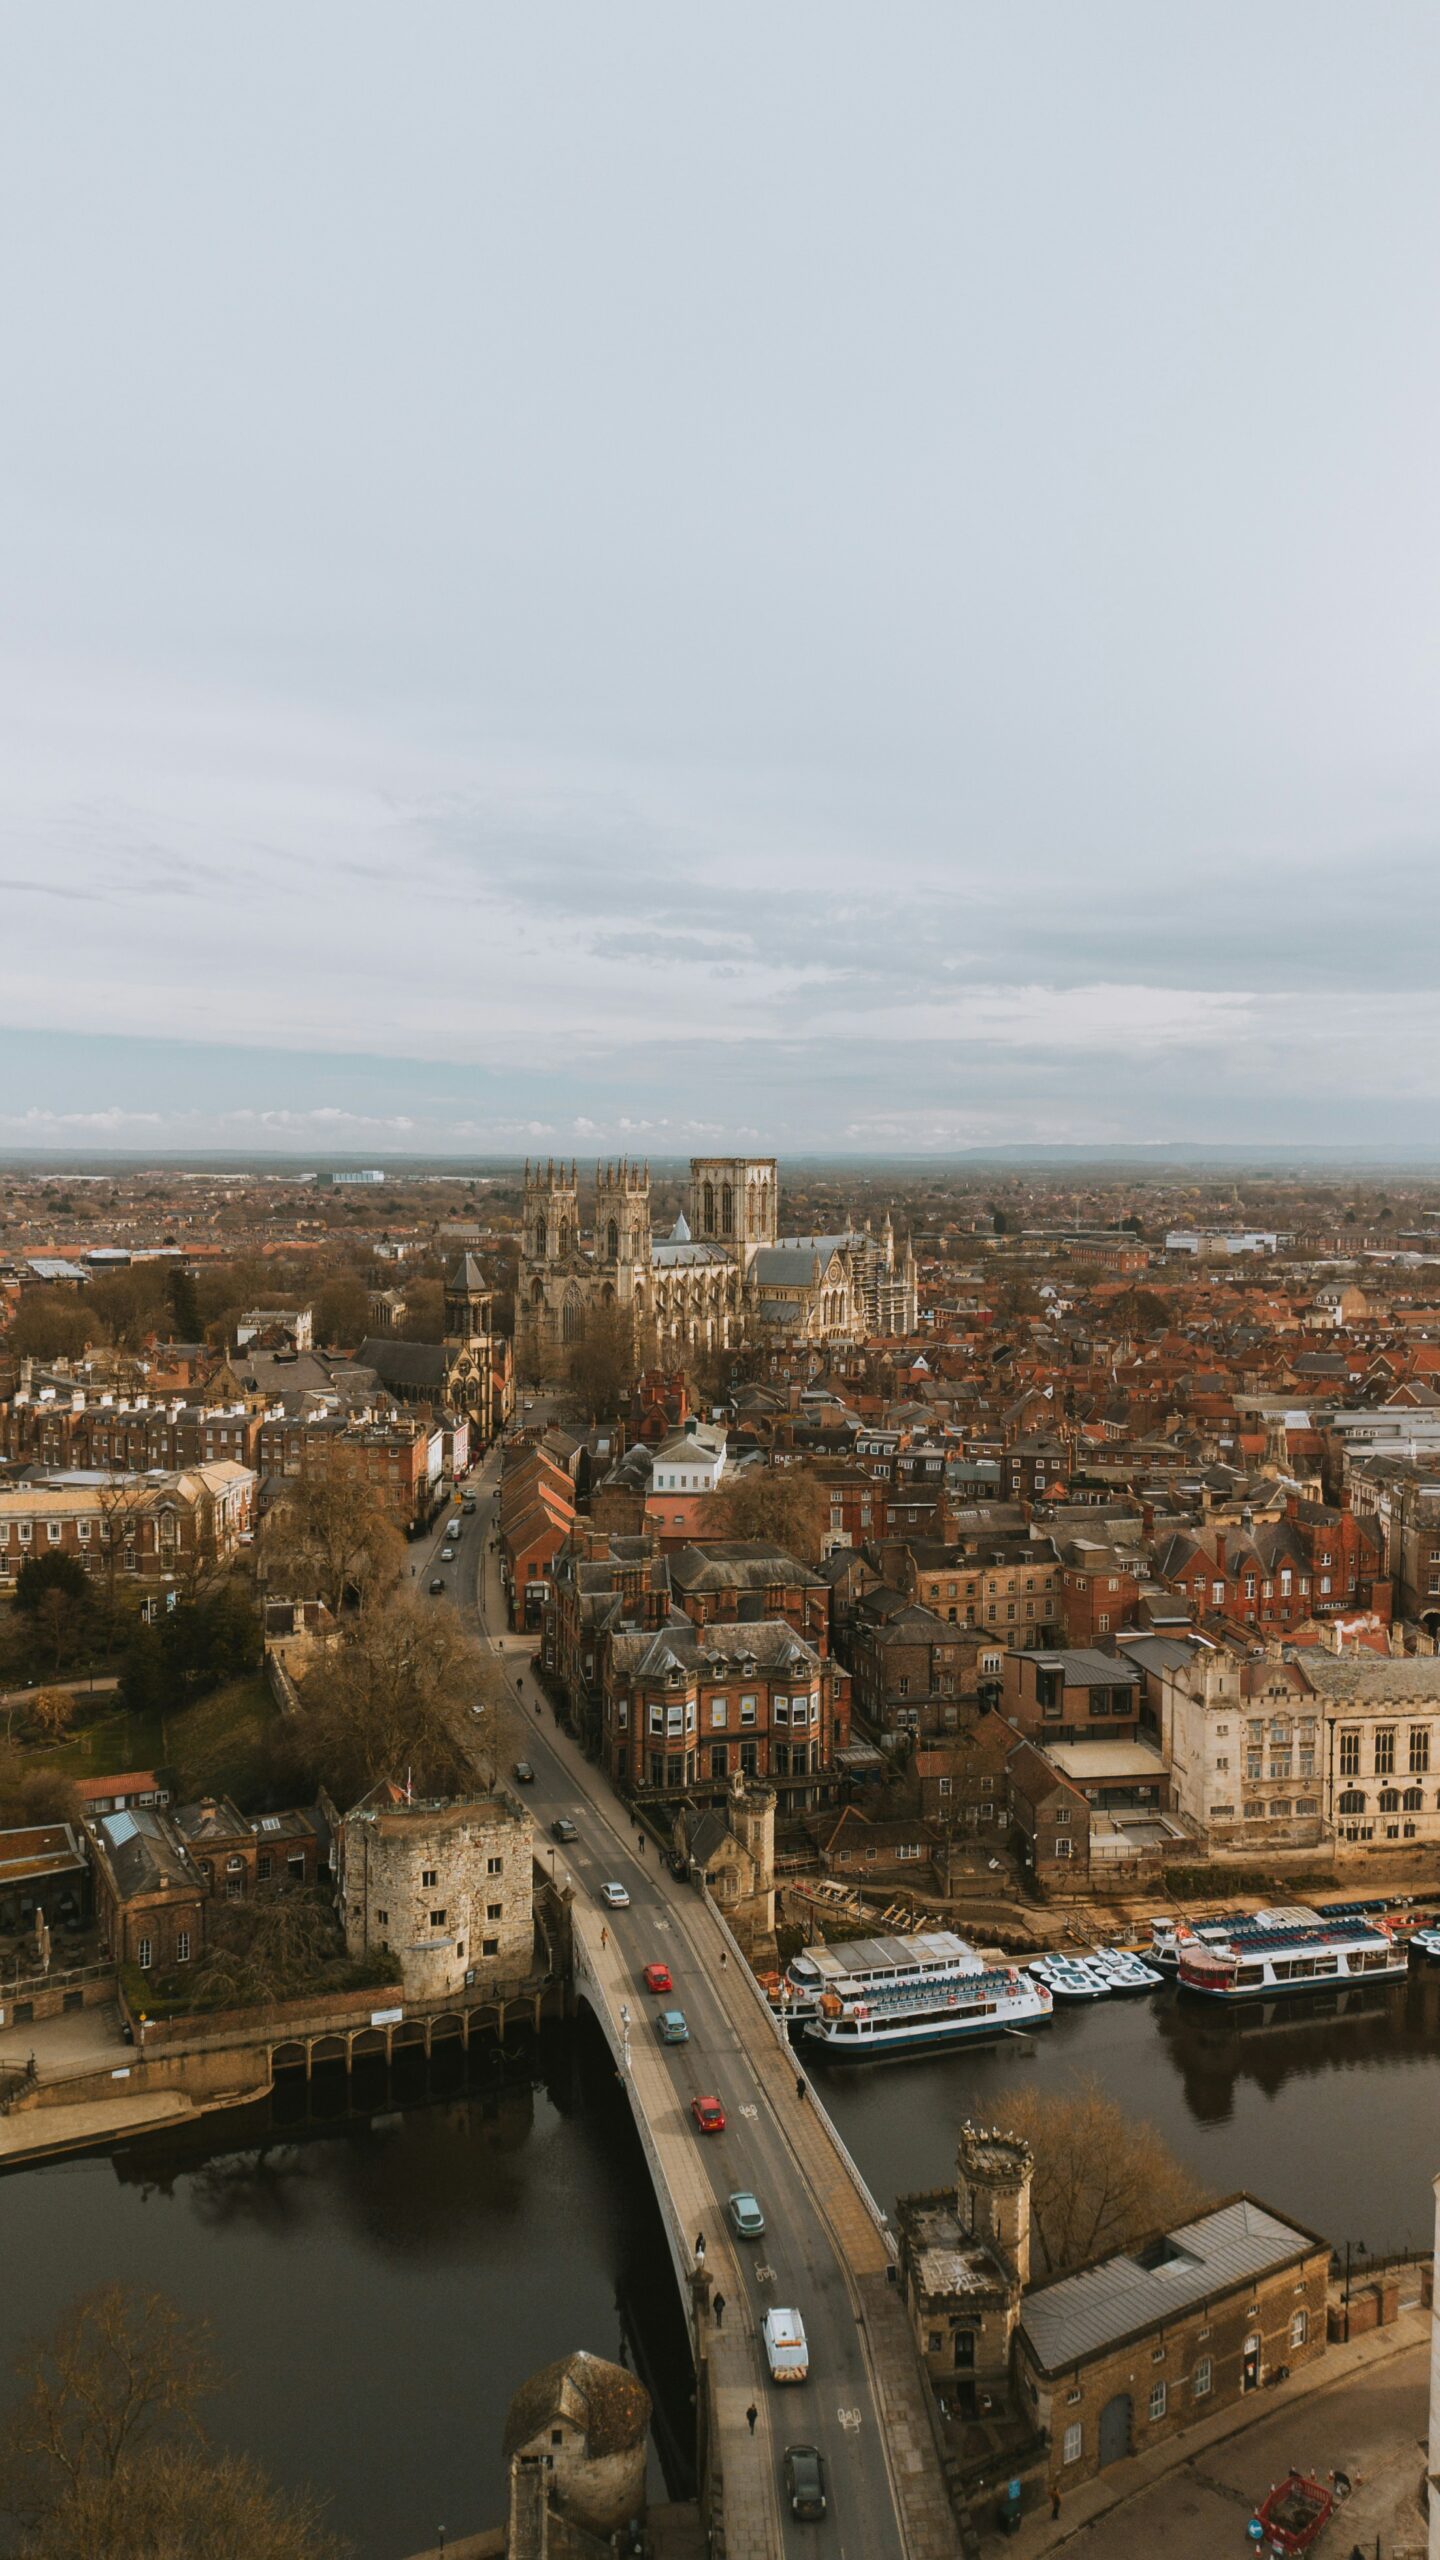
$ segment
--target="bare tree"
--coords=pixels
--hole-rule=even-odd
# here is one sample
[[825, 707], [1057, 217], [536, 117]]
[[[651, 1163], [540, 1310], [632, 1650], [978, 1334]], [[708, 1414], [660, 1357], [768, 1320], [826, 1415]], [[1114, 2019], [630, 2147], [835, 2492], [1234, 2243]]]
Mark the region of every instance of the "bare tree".
[[392, 1588], [401, 1571], [405, 1544], [359, 1454], [342, 1446], [328, 1451], [289, 1485], [264, 1526], [262, 1552], [272, 1588], [292, 1598], [320, 1597], [337, 1616], [348, 1594], [355, 1594], [364, 1602]]
[[408, 1773], [425, 1792], [457, 1792], [474, 1784], [471, 1763], [456, 1729], [479, 1694], [481, 1652], [452, 1610], [429, 1607], [404, 1592], [362, 1610], [303, 1683], [304, 1742], [324, 1782], [340, 1803], [351, 1804], [384, 1778], [403, 1782]]
[[597, 1421], [615, 1416], [627, 1402], [636, 1371], [635, 1334], [630, 1310], [615, 1304], [603, 1304], [588, 1310], [569, 1355], [567, 1375], [572, 1391], [588, 1419]]
[[325, 2530], [321, 2506], [310, 2494], [279, 2492], [248, 2457], [212, 2454], [195, 2448], [168, 2451], [138, 2474], [125, 2466], [113, 2480], [80, 2483], [24, 2536], [15, 2560], [159, 2560], [344, 2560], [349, 2547]]
[[1155, 2127], [1126, 2113], [1093, 2078], [1084, 2078], [1068, 2091], [1022, 2090], [999, 2106], [997, 2124], [1029, 2145], [1035, 2161], [1031, 2198], [1032, 2233], [1046, 2275], [1059, 2275], [1191, 2217], [1210, 2201], [1205, 2187], [1173, 2153]]
[[55, 1742], [61, 1740], [74, 1719], [76, 1703], [73, 1693], [62, 1687], [49, 1687], [38, 1690], [28, 1703], [31, 1718], [45, 1740]]
[[771, 1543], [810, 1566], [819, 1562], [830, 1518], [829, 1494], [824, 1481], [807, 1465], [782, 1468], [749, 1467], [728, 1484], [723, 1482], [715, 1505], [718, 1535], [729, 1539]]

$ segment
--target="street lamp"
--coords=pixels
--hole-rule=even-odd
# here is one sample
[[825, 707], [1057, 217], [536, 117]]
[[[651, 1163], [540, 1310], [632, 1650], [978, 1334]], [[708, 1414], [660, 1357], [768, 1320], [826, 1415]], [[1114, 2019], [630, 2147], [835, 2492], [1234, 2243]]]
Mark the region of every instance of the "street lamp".
[[622, 2046], [621, 2067], [624, 2074], [628, 2075], [630, 2070], [630, 2033], [631, 2015], [628, 2003], [622, 2001], [619, 2012], [622, 2034]]

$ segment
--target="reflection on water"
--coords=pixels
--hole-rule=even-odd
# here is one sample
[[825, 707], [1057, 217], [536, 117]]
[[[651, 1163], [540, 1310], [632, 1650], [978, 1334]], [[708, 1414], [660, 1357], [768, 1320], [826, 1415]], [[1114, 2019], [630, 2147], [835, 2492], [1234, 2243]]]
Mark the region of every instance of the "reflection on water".
[[866, 2176], [887, 2206], [898, 2192], [944, 2184], [952, 2174], [955, 2128], [965, 2115], [986, 2116], [1014, 2086], [1060, 2087], [1090, 2073], [1131, 2112], [1152, 2122], [1217, 2194], [1246, 2188], [1336, 2241], [1362, 2237], [1373, 2250], [1429, 2245], [1433, 2206], [1430, 2183], [1440, 2166], [1440, 1969], [1425, 1968], [1398, 1982], [1226, 2007], [1182, 1998], [1172, 1987], [1149, 2000], [1109, 2001], [1066, 2011], [1034, 2038], [862, 2072], [833, 2066], [820, 2074], [825, 2100]]
[[367, 2560], [386, 2560], [501, 2518], [505, 2496], [500, 2441], [507, 2401], [528, 2372], [579, 2345], [635, 2363], [662, 2403], [655, 2432], [675, 2493], [684, 2493], [693, 2422], [685, 2332], [658, 2218], [624, 2098], [594, 2029], [555, 2028], [502, 2072], [493, 2048], [409, 2058], [392, 2073], [283, 2082], [267, 2105], [124, 2148], [109, 2158], [59, 2163], [0, 2180], [0, 2394], [16, 2344], [89, 2286], [111, 2277], [153, 2284], [211, 2322], [232, 2383], [211, 2417], [217, 2434], [251, 2451], [279, 2480], [312, 2482]]

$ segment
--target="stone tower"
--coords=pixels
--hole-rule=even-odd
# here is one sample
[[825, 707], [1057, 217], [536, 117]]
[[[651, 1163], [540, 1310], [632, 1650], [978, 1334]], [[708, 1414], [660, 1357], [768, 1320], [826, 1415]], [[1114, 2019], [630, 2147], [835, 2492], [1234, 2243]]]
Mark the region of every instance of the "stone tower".
[[688, 1223], [693, 1238], [732, 1248], [744, 1262], [755, 1248], [775, 1243], [778, 1235], [778, 1171], [776, 1159], [691, 1159]]
[[576, 1278], [580, 1241], [578, 1178], [575, 1165], [548, 1160], [525, 1165], [521, 1250], [517, 1283], [515, 1327], [517, 1358], [536, 1368], [543, 1365], [557, 1343], [571, 1339], [578, 1330], [585, 1295]]
[[[643, 2384], [627, 2370], [582, 2349], [549, 2365], [523, 2383], [511, 2403], [502, 2440], [511, 2478], [511, 2529], [506, 2548], [518, 2554], [552, 2547], [541, 2522], [546, 2513], [573, 2523], [587, 2537], [585, 2547], [611, 2547], [609, 2536], [621, 2534], [646, 2512], [646, 2479], [651, 2402]], [[522, 2517], [530, 2528], [523, 2542], [515, 2527]]]
[[962, 2124], [957, 2147], [957, 2215], [963, 2229], [1000, 2250], [1013, 2266], [1022, 2292], [1028, 2286], [1030, 2275], [1030, 2189], [1034, 2162], [1028, 2146], [1018, 2139], [968, 2123]]
[[473, 1255], [465, 1253], [446, 1277], [444, 1303], [444, 1337], [447, 1343], [466, 1344], [487, 1338], [491, 1331], [492, 1298], [483, 1271]]
[[624, 1160], [596, 1165], [595, 1186], [594, 1263], [603, 1289], [608, 1287], [616, 1301], [627, 1302], [632, 1295], [635, 1272], [648, 1266], [650, 1255], [650, 1166]]
[[544, 1266], [567, 1262], [579, 1242], [578, 1178], [574, 1161], [568, 1166], [548, 1158], [544, 1164], [525, 1162], [522, 1263]]

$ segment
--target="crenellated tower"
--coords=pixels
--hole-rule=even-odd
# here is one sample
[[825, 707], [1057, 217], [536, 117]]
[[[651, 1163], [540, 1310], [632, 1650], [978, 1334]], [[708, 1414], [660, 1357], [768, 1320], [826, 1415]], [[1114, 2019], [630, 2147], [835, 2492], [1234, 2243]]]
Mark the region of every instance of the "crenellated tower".
[[595, 1166], [594, 1262], [598, 1273], [613, 1286], [617, 1298], [629, 1299], [635, 1272], [647, 1266], [650, 1258], [650, 1170], [648, 1162], [641, 1164], [625, 1158]]

